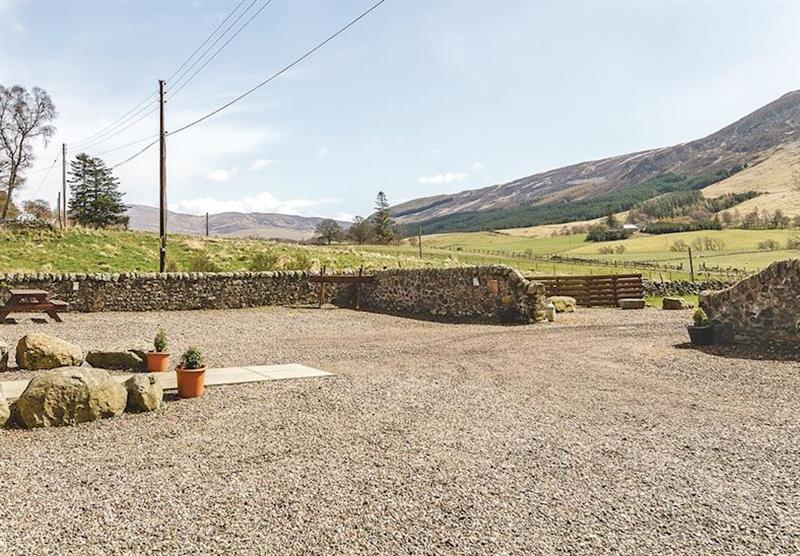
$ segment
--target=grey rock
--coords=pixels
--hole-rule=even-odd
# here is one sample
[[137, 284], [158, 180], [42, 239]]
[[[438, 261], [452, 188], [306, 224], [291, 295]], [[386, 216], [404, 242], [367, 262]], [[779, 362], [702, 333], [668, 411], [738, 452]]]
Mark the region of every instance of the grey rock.
[[0, 337], [0, 371], [4, 371], [8, 368], [8, 364], [9, 354], [8, 346], [4, 340]]
[[20, 339], [16, 348], [16, 359], [18, 367], [25, 369], [50, 369], [68, 366], [79, 366], [83, 361], [83, 353], [80, 347], [55, 337], [42, 333], [35, 332], [27, 335]]
[[145, 350], [139, 349], [111, 348], [100, 350], [91, 350], [86, 355], [86, 361], [95, 368], [110, 369], [141, 370], [145, 368], [146, 358]]
[[0, 388], [0, 428], [4, 427], [8, 422], [10, 418], [11, 414], [10, 408], [8, 403], [4, 395], [1, 386]]
[[624, 310], [644, 309], [646, 305], [646, 300], [643, 298], [624, 298], [619, 300], [619, 307]]
[[127, 393], [125, 387], [113, 380], [106, 370], [91, 368], [66, 367], [42, 373], [32, 379], [16, 403], [20, 424], [26, 428], [72, 425], [120, 415], [126, 407]]
[[126, 410], [129, 412], [148, 412], [157, 410], [161, 406], [163, 399], [163, 389], [161, 384], [154, 376], [150, 375], [139, 374], [132, 376], [125, 381], [123, 385], [127, 391], [127, 403]]
[[690, 303], [686, 302], [684, 299], [677, 297], [664, 297], [662, 303], [662, 310], [676, 310], [689, 309], [693, 307]]
[[562, 313], [565, 312], [575, 312], [577, 309], [577, 305], [575, 297], [563, 296], [552, 296], [545, 299], [545, 304], [553, 303], [557, 311]]

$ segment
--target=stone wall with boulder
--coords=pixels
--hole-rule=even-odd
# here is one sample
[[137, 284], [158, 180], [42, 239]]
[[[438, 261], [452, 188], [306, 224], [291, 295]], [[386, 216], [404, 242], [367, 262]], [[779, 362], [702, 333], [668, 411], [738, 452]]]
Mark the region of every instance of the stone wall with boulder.
[[[281, 271], [277, 272], [169, 273], [65, 274], [50, 273], [30, 274], [0, 274], [0, 299], [4, 299], [9, 289], [26, 288], [47, 290], [52, 297], [69, 302], [69, 310], [81, 312], [217, 309], [314, 304], [318, 299], [318, 285], [310, 283], [308, 272]], [[504, 320], [518, 322], [534, 321], [544, 292], [516, 271], [504, 266], [488, 266], [447, 269], [403, 269], [374, 272], [375, 282], [363, 287], [361, 305], [368, 310], [414, 316], [455, 320]], [[326, 300], [339, 306], [352, 306], [355, 302], [355, 286], [328, 284], [326, 288]]]
[[398, 315], [409, 315], [436, 320], [455, 321], [475, 321], [517, 323], [523, 323], [545, 320], [545, 290], [541, 283], [529, 281], [516, 270], [505, 266], [485, 266], [446, 269], [391, 270], [376, 272], [375, 282], [362, 287], [361, 307], [367, 310]]
[[700, 306], [705, 310], [714, 329], [715, 342], [723, 343], [742, 342], [755, 342], [796, 346], [800, 341], [800, 259], [792, 259], [773, 263], [765, 270], [721, 291], [702, 293], [700, 299]]

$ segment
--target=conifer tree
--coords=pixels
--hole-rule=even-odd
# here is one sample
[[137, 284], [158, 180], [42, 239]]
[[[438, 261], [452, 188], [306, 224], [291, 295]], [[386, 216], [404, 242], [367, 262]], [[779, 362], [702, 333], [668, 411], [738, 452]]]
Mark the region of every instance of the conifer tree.
[[70, 185], [71, 195], [69, 202], [69, 208], [70, 218], [78, 224], [89, 227], [102, 228], [121, 225], [127, 226], [128, 218], [126, 214], [127, 207], [122, 202], [123, 193], [119, 191], [119, 181], [101, 159], [80, 152], [70, 164], [70, 176], [68, 181]]
[[388, 244], [394, 241], [396, 235], [394, 222], [391, 215], [391, 209], [384, 191], [380, 191], [377, 196], [375, 209], [376, 211], [372, 218], [374, 225], [374, 233], [377, 243], [382, 244]]

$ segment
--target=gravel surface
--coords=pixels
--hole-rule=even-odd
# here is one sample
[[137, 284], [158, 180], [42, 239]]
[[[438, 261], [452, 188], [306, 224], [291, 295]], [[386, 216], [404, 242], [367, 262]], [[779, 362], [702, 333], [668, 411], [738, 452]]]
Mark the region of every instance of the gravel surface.
[[[88, 347], [103, 347], [127, 337], [146, 345], [160, 323], [170, 332], [174, 353], [192, 343], [208, 352], [210, 366], [296, 362], [336, 372], [338, 376], [210, 388], [201, 400], [171, 401], [155, 414], [135, 415], [68, 428], [0, 431], [0, 554], [726, 554], [788, 554], [800, 552], [800, 374], [797, 362], [744, 359], [685, 349], [687, 312], [584, 310], [555, 324], [511, 327], [439, 324], [350, 311], [271, 308], [255, 310], [144, 313], [67, 314], [63, 325], [30, 323], [0, 328], [10, 346], [28, 330], [46, 331]], [[11, 370], [0, 375], [5, 380], [31, 375]]]

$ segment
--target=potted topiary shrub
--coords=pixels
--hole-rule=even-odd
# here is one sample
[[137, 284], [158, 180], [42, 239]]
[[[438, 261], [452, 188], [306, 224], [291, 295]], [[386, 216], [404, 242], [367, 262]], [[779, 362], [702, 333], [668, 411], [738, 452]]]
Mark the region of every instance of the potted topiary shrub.
[[178, 391], [180, 398], [193, 398], [201, 396], [204, 390], [205, 366], [205, 358], [197, 347], [190, 347], [182, 354], [180, 362], [176, 370]]
[[169, 358], [170, 354], [167, 352], [168, 342], [166, 334], [163, 329], [160, 328], [153, 341], [154, 351], [150, 351], [146, 353], [147, 366], [148, 372], [166, 372], [169, 368]]
[[706, 346], [713, 343], [713, 327], [709, 324], [707, 315], [702, 308], [697, 308], [693, 315], [694, 325], [687, 325], [688, 332], [690, 337], [691, 343], [696, 346]]

